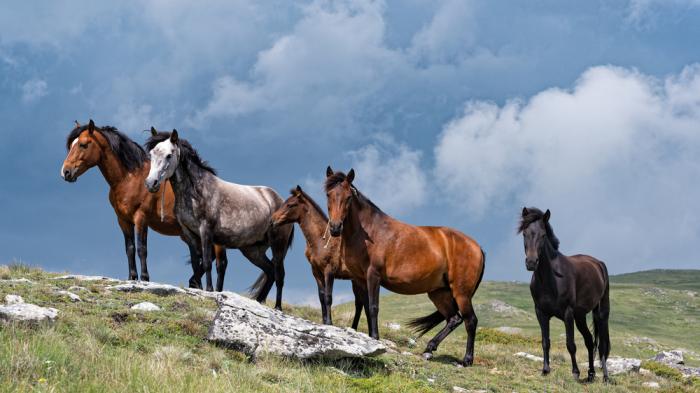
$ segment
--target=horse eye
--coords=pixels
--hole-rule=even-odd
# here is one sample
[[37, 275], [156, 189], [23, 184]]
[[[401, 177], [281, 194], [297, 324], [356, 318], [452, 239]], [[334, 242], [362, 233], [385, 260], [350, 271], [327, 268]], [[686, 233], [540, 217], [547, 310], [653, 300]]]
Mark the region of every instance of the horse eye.
[[85, 149], [87, 148], [88, 144], [86, 143], [82, 144], [84, 143], [80, 143], [79, 146], [80, 148]]
[[166, 157], [167, 161], [168, 159], [169, 161], [172, 156], [172, 154], [168, 154]]

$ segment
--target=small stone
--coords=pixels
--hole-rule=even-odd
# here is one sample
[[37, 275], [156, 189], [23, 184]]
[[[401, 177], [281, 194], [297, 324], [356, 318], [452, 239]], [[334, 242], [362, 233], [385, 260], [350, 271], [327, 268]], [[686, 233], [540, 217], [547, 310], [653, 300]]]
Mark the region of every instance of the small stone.
[[515, 353], [514, 356], [526, 358], [526, 359], [534, 361], [542, 362], [545, 360], [541, 357], [537, 356], [524, 352], [517, 352], [519, 353]]
[[80, 286], [70, 286], [67, 291], [80, 292], [88, 291], [88, 289], [84, 287]]
[[427, 382], [431, 383], [431, 384], [435, 383], [435, 379], [433, 378], [427, 378]]
[[150, 311], [158, 311], [162, 309], [158, 306], [150, 302], [141, 302], [131, 307], [132, 310], [145, 311], [149, 312]]
[[407, 343], [409, 348], [411, 348], [415, 347], [417, 343], [415, 339], [411, 338], [409, 338]]
[[0, 280], [0, 282], [10, 284], [34, 284], [34, 282], [26, 278], [21, 278], [17, 279], [10, 279]]
[[514, 335], [512, 334], [522, 334], [523, 330], [521, 328], [513, 327], [504, 326], [494, 329], [502, 333]]
[[57, 291], [56, 294], [68, 297], [72, 302], [81, 302], [82, 300], [79, 296], [71, 292], [63, 290], [59, 290], [61, 291]]
[[644, 382], [642, 385], [642, 386], [654, 389], [656, 389], [660, 388], [660, 384], [659, 383], [654, 381], [649, 381], [651, 382]]
[[467, 389], [461, 387], [455, 386], [453, 386], [453, 391], [456, 392], [464, 393], [467, 392]]
[[392, 322], [391, 322], [386, 325], [390, 330], [394, 330], [395, 331], [400, 330], [401, 326], [400, 324]]
[[654, 374], [649, 370], [644, 368], [640, 368], [639, 370], [639, 374], [645, 376], [650, 376]]
[[413, 356], [413, 353], [407, 351], [403, 351], [402, 353], [401, 351], [401, 355], [408, 356]]
[[9, 294], [5, 296], [5, 302], [7, 305], [24, 303], [24, 299], [21, 296], [12, 294]]

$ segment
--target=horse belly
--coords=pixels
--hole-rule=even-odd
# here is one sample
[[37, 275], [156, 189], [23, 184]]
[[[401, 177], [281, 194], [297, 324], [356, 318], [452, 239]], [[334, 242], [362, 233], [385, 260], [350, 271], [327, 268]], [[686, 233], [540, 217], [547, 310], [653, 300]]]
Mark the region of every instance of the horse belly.
[[419, 294], [429, 292], [446, 286], [444, 279], [444, 272], [439, 269], [426, 269], [422, 266], [411, 264], [404, 264], [399, 268], [391, 269], [387, 268], [385, 275], [382, 280], [382, 285], [393, 292], [409, 295], [410, 294]]

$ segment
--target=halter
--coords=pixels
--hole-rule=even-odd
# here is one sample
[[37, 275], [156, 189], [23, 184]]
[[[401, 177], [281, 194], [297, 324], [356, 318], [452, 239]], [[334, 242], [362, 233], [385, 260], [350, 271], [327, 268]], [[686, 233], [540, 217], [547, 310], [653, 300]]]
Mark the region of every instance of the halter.
[[165, 184], [162, 184], [162, 189], [161, 204], [160, 214], [161, 222], [164, 222], [164, 208], [165, 190]]
[[330, 220], [328, 220], [326, 227], [322, 236], [322, 240], [323, 238], [325, 240], [327, 237], [327, 240], [324, 246], [324, 250], [325, 249], [328, 247], [331, 237], [331, 236], [326, 237], [329, 230]]

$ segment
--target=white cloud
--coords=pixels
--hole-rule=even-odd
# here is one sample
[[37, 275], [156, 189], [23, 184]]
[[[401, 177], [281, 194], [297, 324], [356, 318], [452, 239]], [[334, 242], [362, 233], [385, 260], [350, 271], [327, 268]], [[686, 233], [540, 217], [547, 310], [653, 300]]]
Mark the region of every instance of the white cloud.
[[408, 212], [424, 203], [427, 192], [427, 178], [421, 167], [421, 152], [395, 141], [389, 136], [384, 135], [378, 137], [376, 141], [350, 153], [352, 165], [356, 173], [355, 185], [381, 208], [389, 214], [400, 214]]
[[640, 27], [646, 26], [654, 23], [654, 17], [657, 10], [661, 8], [677, 7], [688, 8], [700, 6], [700, 0], [630, 0], [627, 9], [627, 22]]
[[419, 61], [426, 61], [432, 63], [440, 63], [457, 60], [462, 56], [466, 56], [465, 50], [470, 48], [475, 42], [474, 24], [475, 24], [471, 1], [459, 0], [447, 0], [437, 10], [431, 22], [414, 35], [409, 53]]
[[153, 126], [160, 130], [163, 129], [168, 130], [168, 127], [172, 128], [170, 124], [165, 124], [166, 116], [159, 114], [153, 113], [153, 107], [148, 104], [142, 104], [138, 105], [133, 103], [126, 103], [118, 105], [117, 110], [111, 118], [111, 124], [117, 125], [120, 130], [133, 136], [144, 135], [143, 131], [148, 129]]
[[[554, 227], [560, 235], [565, 250], [587, 251], [621, 264], [628, 270], [650, 261], [674, 263], [696, 259], [694, 246], [700, 233], [700, 218], [692, 213], [700, 199], [700, 183], [694, 181], [700, 171], [700, 130], [700, 65], [686, 67], [681, 74], [660, 80], [627, 69], [605, 66], [588, 69], [570, 90], [548, 89], [523, 102], [511, 101], [501, 107], [491, 103], [473, 102], [467, 104], [463, 115], [446, 125], [435, 148], [437, 180], [451, 196], [455, 205], [476, 216], [483, 216], [491, 209], [508, 209], [515, 218], [524, 204], [552, 209]], [[510, 260], [522, 252], [510, 229], [500, 253], [508, 254]]]
[[32, 103], [37, 101], [48, 94], [48, 86], [47, 82], [41, 79], [35, 78], [27, 81], [23, 84], [21, 88], [22, 92], [22, 101], [25, 103]]

